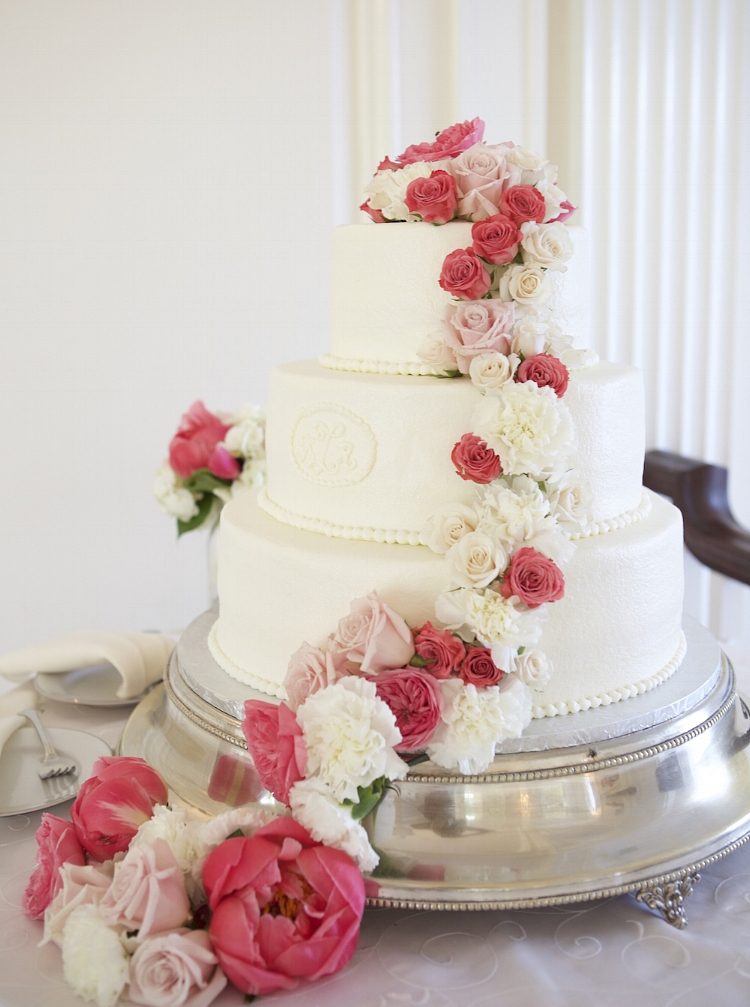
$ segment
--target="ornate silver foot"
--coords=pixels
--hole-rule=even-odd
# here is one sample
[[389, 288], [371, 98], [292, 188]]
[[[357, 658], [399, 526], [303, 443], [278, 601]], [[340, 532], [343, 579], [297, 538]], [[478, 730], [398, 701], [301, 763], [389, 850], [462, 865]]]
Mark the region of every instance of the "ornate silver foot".
[[700, 880], [700, 874], [692, 873], [676, 881], [661, 885], [648, 885], [636, 891], [636, 899], [644, 903], [651, 909], [660, 913], [669, 924], [679, 929], [683, 929], [687, 924], [687, 920], [684, 910], [684, 901], [692, 892], [695, 886]]

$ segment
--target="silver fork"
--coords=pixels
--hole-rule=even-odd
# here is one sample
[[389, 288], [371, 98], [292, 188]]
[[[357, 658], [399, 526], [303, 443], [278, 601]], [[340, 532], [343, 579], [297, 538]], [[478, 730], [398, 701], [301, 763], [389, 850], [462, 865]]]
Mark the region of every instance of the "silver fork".
[[44, 749], [44, 753], [38, 767], [38, 774], [41, 780], [64, 775], [77, 771], [78, 767], [75, 761], [58, 753], [53, 744], [49, 735], [36, 710], [30, 708], [18, 712], [29, 721], [36, 731]]

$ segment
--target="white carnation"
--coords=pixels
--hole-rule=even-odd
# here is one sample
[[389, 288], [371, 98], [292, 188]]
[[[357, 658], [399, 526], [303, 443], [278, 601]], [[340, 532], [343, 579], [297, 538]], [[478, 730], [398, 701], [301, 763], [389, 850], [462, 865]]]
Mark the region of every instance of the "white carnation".
[[312, 778], [297, 782], [291, 789], [289, 794], [290, 808], [295, 819], [306, 828], [317, 841], [342, 850], [352, 857], [362, 871], [371, 871], [378, 865], [379, 858], [370, 843], [366, 832], [362, 826], [353, 819], [349, 811], [333, 800], [327, 786], [320, 779]]
[[239, 476], [231, 485], [230, 490], [233, 494], [249, 487], [259, 487], [263, 485], [265, 481], [266, 465], [265, 456], [261, 456], [254, 458], [246, 459]]
[[394, 748], [402, 738], [391, 709], [377, 696], [375, 685], [364, 679], [350, 676], [325, 689], [311, 695], [297, 710], [297, 719], [302, 729], [307, 750], [307, 774], [321, 777], [337, 801], [358, 801], [358, 788], [367, 786], [382, 775], [392, 780], [404, 778], [408, 767], [395, 753]]
[[405, 202], [405, 195], [409, 184], [417, 178], [427, 178], [440, 166], [436, 163], [416, 162], [396, 170], [386, 169], [377, 172], [371, 180], [365, 190], [366, 201], [371, 208], [382, 212], [383, 216], [392, 221], [419, 221], [422, 217], [409, 211]]
[[500, 397], [486, 397], [477, 405], [472, 424], [472, 430], [486, 441], [499, 455], [504, 472], [511, 475], [526, 474], [542, 480], [559, 475], [567, 469], [574, 442], [573, 424], [568, 409], [550, 387], [539, 387], [534, 382], [508, 383]]
[[457, 370], [458, 366], [455, 353], [445, 340], [442, 331], [437, 331], [426, 336], [417, 349], [417, 355], [419, 359], [433, 367], [436, 371], [448, 372]]
[[118, 932], [106, 925], [96, 906], [84, 905], [75, 909], [67, 919], [62, 936], [62, 954], [64, 979], [83, 1000], [95, 1002], [100, 1007], [114, 1007], [118, 1000], [128, 980], [128, 966], [129, 958]]
[[164, 805], [156, 805], [153, 810], [152, 817], [142, 823], [132, 840], [130, 846], [152, 845], [156, 839], [163, 839], [168, 843], [182, 872], [189, 875], [200, 850], [195, 834], [195, 824], [184, 808], [180, 807], [170, 808]]
[[531, 649], [517, 656], [514, 663], [514, 674], [524, 684], [535, 691], [542, 692], [550, 681], [552, 670], [551, 662], [543, 651]]
[[156, 498], [163, 511], [168, 515], [184, 522], [188, 521], [198, 513], [198, 507], [192, 494], [183, 487], [178, 486], [176, 475], [169, 464], [165, 463], [158, 471], [153, 486], [153, 491]]
[[467, 534], [449, 550], [447, 555], [448, 565], [452, 583], [457, 586], [470, 588], [475, 587], [484, 587], [490, 584], [507, 565], [508, 557], [503, 547], [487, 535], [478, 530]]
[[519, 304], [538, 305], [544, 304], [550, 296], [552, 291], [547, 272], [542, 266], [524, 263], [511, 265], [501, 274], [499, 285], [499, 298], [505, 301], [514, 301]]
[[525, 543], [550, 525], [550, 504], [537, 482], [527, 476], [515, 476], [509, 481], [500, 481], [481, 489], [479, 529], [486, 532], [509, 548]]
[[521, 243], [523, 263], [541, 266], [552, 271], [565, 271], [567, 262], [572, 257], [574, 249], [568, 228], [561, 222], [538, 224], [534, 222], [525, 222], [521, 227], [523, 238]]
[[439, 595], [436, 601], [436, 617], [445, 625], [465, 637], [475, 636], [486, 646], [500, 645], [511, 648], [535, 643], [539, 636], [541, 620], [539, 611], [522, 609], [517, 599], [511, 597], [506, 599], [491, 589], [479, 589], [459, 588]]
[[567, 195], [556, 185], [554, 177], [546, 177], [541, 179], [536, 183], [536, 187], [545, 199], [545, 220], [549, 221], [553, 221], [559, 216], [562, 211], [562, 204], [567, 201]]
[[421, 544], [425, 545], [435, 552], [441, 554], [447, 553], [451, 547], [461, 540], [464, 536], [476, 529], [478, 522], [478, 516], [474, 510], [466, 505], [456, 504], [446, 504], [430, 515], [420, 536]]
[[231, 454], [244, 458], [256, 457], [263, 452], [265, 435], [265, 419], [263, 410], [259, 407], [254, 405], [243, 405], [233, 419], [233, 424], [227, 432], [224, 439], [224, 445]]
[[495, 395], [511, 380], [520, 363], [520, 357], [515, 353], [508, 355], [497, 352], [491, 352], [472, 358], [469, 368], [469, 372], [472, 383], [484, 394]]

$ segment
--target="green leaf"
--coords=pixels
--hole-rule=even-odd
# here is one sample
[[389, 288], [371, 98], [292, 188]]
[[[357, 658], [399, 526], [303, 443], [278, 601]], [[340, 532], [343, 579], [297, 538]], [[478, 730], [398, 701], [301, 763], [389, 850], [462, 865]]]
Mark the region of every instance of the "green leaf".
[[435, 376], [439, 378], [446, 378], [450, 379], [457, 378], [462, 376], [460, 370], [449, 370]]
[[177, 520], [178, 537], [200, 527], [208, 518], [212, 510], [215, 499], [211, 494], [206, 494], [197, 501], [198, 513], [187, 521]]
[[426, 659], [417, 654], [415, 654], [411, 659], [409, 663], [412, 666], [418, 668], [423, 668], [434, 662]]
[[381, 800], [385, 792], [388, 781], [386, 777], [382, 776], [373, 781], [368, 787], [358, 787], [358, 800], [356, 804], [350, 800], [346, 800], [342, 803], [349, 808], [353, 819], [359, 821], [372, 811], [378, 804]]
[[520, 656], [524, 653], [526, 649], [524, 646], [520, 646], [517, 651], [518, 656]]
[[188, 489], [191, 493], [201, 493], [212, 492], [217, 489], [224, 488], [231, 486], [233, 480], [223, 479], [204, 468], [198, 470], [184, 480], [183, 481], [184, 488]]

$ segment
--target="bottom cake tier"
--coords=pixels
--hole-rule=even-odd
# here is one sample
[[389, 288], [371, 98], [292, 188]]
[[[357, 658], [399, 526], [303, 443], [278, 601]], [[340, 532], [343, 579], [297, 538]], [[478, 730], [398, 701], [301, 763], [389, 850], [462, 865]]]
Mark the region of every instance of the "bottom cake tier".
[[[290, 656], [303, 641], [319, 645], [348, 611], [351, 600], [375, 590], [414, 627], [434, 617], [434, 599], [445, 589], [446, 577], [443, 559], [425, 547], [342, 540], [292, 528], [265, 514], [252, 496], [230, 502], [222, 514], [219, 544], [219, 583], [220, 613], [208, 639], [213, 658], [230, 676], [269, 695], [283, 697], [283, 680]], [[683, 566], [681, 516], [675, 507], [646, 490], [639, 510], [577, 542], [576, 553], [566, 569], [566, 598], [550, 607], [539, 646], [552, 661], [554, 672], [546, 690], [535, 694], [534, 717], [540, 718], [581, 711], [638, 695], [664, 682], [678, 667], [685, 650], [682, 629]]]

